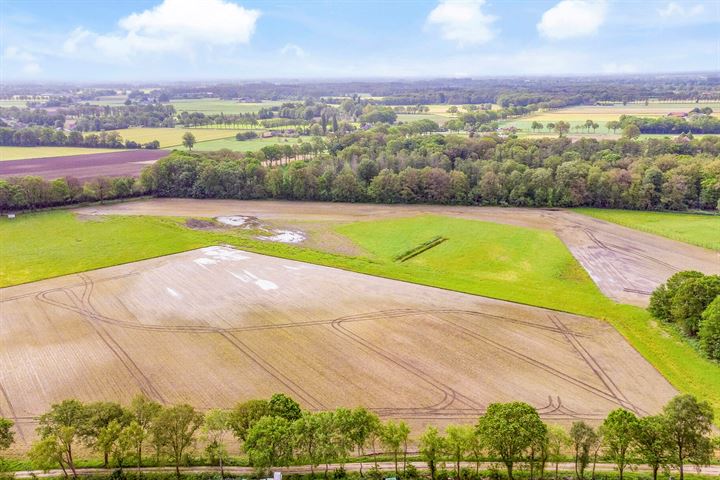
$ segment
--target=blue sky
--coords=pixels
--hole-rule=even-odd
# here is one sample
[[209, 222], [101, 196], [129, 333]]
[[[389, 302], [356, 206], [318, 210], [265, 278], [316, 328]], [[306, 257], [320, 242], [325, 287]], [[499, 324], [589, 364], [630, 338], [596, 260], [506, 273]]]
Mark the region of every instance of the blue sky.
[[415, 78], [678, 72], [689, 71], [720, 71], [720, 0], [534, 0], [518, 1], [482, 0], [364, 0], [261, 1], [243, 0], [162, 0], [113, 2], [96, 0], [0, 0], [0, 73], [3, 81], [134, 81], [348, 78]]

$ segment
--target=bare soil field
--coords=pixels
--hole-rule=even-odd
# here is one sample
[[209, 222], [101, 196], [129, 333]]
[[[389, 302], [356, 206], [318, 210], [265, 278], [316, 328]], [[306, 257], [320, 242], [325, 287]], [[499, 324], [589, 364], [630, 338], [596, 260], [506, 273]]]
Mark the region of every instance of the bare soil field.
[[342, 223], [431, 213], [534, 228], [549, 229], [555, 232], [587, 271], [604, 294], [619, 302], [642, 306], [647, 306], [650, 293], [676, 271], [693, 269], [710, 274], [720, 274], [720, 253], [646, 233], [565, 210], [413, 205], [395, 205], [343, 204], [299, 202], [163, 199], [117, 204], [105, 207], [91, 207], [77, 211], [86, 214], [124, 214], [213, 217], [223, 215], [244, 215], [253, 216], [281, 227], [309, 231], [308, 246], [316, 247], [326, 242], [352, 253], [352, 246], [343, 242], [328, 226]]
[[136, 176], [148, 165], [169, 154], [164, 150], [154, 150], [138, 149], [105, 153], [74, 155], [57, 157], [37, 158], [0, 162], [0, 177], [35, 175], [48, 179], [52, 179], [69, 176], [81, 179], [88, 179], [103, 176], [113, 177], [124, 176]]
[[286, 392], [310, 410], [363, 405], [386, 417], [407, 419], [417, 430], [430, 423], [473, 422], [491, 402], [521, 400], [536, 406], [547, 421], [600, 420], [611, 410], [621, 406], [642, 414], [657, 412], [677, 391], [610, 325], [599, 320], [250, 253], [219, 246], [2, 289], [0, 293], [0, 414], [18, 422], [20, 442], [32, 439], [35, 418], [52, 403], [67, 398], [126, 401], [139, 392], [165, 403], [188, 402], [200, 408], [228, 407], [239, 401]]

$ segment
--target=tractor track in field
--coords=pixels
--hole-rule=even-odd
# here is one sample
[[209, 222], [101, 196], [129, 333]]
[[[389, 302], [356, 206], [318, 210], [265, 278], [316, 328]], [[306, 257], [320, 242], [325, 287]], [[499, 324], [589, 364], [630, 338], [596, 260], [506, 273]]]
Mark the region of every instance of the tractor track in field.
[[[151, 332], [218, 334], [257, 366], [314, 409], [319, 410], [327, 407], [310, 393], [270, 364], [238, 337], [241, 332], [329, 325], [336, 334], [379, 356], [418, 379], [418, 383], [427, 384], [427, 390], [441, 393], [442, 397], [436, 404], [427, 407], [409, 408], [376, 408], [378, 414], [389, 416], [401, 414], [423, 419], [444, 418], [465, 418], [482, 414], [484, 406], [431, 376], [411, 363], [353, 333], [342, 324], [347, 323], [430, 315], [433, 322], [442, 322], [502, 351], [553, 374], [599, 396], [623, 404], [622, 400], [615, 395], [599, 392], [596, 387], [558, 371], [548, 364], [533, 359], [509, 347], [500, 344], [438, 315], [447, 314], [456, 314], [504, 321], [574, 338], [588, 336], [578, 332], [573, 332], [563, 325], [547, 325], [506, 316], [464, 309], [393, 309], [349, 315], [335, 318], [303, 322], [223, 328], [206, 325], [142, 325], [113, 318], [102, 314], [92, 305], [92, 293], [95, 283], [86, 275], [80, 275], [82, 282], [65, 288], [59, 287], [35, 293], [35, 298], [40, 301], [82, 315], [91, 325], [101, 340], [134, 379], [143, 393], [165, 404], [163, 397], [129, 355], [101, 324]], [[573, 412], [566, 408], [558, 397], [556, 404], [552, 398], [548, 406], [540, 408], [540, 413], [549, 418], [596, 418], [593, 414]], [[64, 292], [69, 304], [52, 298], [50, 294]], [[71, 291], [79, 287], [83, 288], [81, 295]], [[24, 298], [30, 294], [4, 299], [8, 300]], [[467, 408], [450, 408], [454, 404], [459, 404]], [[122, 278], [128, 275], [123, 275], [104, 279]], [[604, 377], [593, 370], [604, 381]]]

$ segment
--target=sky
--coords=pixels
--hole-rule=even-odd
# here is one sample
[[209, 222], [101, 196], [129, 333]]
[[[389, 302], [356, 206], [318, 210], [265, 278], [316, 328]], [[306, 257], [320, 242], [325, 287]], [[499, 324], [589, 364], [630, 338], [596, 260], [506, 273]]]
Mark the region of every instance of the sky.
[[21, 81], [92, 82], [232, 80], [495, 77], [529, 75], [600, 75], [720, 71], [720, 0], [335, 0], [142, 0], [0, 0], [0, 83]]

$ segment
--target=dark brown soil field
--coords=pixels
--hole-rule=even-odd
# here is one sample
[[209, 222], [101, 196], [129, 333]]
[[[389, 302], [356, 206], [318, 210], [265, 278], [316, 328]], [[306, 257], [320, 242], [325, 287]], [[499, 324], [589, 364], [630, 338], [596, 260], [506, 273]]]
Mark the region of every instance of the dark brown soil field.
[[148, 150], [142, 149], [107, 153], [28, 159], [0, 162], [0, 177], [33, 175], [40, 176], [46, 179], [53, 179], [67, 176], [82, 179], [89, 179], [104, 176], [112, 177], [125, 176], [137, 176], [143, 168], [168, 155], [166, 150]]

